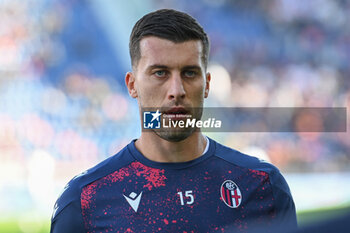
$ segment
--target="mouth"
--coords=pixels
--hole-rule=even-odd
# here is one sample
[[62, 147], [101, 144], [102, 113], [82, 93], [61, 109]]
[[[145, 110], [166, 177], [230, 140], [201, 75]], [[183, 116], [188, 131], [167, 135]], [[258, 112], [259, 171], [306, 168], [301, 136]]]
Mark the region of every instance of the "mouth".
[[181, 120], [186, 119], [191, 117], [190, 112], [186, 109], [182, 107], [174, 107], [167, 110], [168, 111], [163, 112], [163, 117], [166, 118], [173, 120]]

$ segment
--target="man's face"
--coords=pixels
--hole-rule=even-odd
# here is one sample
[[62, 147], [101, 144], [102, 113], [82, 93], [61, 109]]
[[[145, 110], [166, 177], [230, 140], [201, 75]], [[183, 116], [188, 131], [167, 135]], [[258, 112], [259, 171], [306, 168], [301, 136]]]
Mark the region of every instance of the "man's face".
[[[132, 74], [128, 74], [126, 82], [130, 93], [133, 97], [137, 98], [140, 109], [149, 107], [162, 109], [162, 114], [171, 114], [180, 113], [196, 117], [197, 119], [201, 117], [202, 111], [194, 110], [194, 108], [202, 109], [203, 105], [203, 100], [208, 96], [210, 75], [205, 73], [205, 67], [202, 61], [202, 44], [200, 40], [193, 40], [180, 43], [175, 43], [169, 40], [151, 36], [143, 38], [140, 42], [140, 47], [141, 57]], [[154, 131], [162, 138], [171, 141], [180, 141], [188, 137], [193, 131], [193, 129], [182, 129], [176, 128], [163, 131]], [[135, 82], [131, 85], [130, 80]]]

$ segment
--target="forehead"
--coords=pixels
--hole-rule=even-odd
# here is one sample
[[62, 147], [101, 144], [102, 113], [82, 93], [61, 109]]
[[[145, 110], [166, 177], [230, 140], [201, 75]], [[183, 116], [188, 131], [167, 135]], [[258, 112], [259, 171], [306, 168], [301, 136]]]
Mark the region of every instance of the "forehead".
[[141, 57], [139, 63], [140, 66], [148, 66], [156, 64], [160, 64], [165, 65], [171, 67], [194, 65], [202, 66], [202, 44], [200, 40], [193, 40], [177, 43], [169, 40], [151, 36], [143, 38], [140, 42], [140, 49]]

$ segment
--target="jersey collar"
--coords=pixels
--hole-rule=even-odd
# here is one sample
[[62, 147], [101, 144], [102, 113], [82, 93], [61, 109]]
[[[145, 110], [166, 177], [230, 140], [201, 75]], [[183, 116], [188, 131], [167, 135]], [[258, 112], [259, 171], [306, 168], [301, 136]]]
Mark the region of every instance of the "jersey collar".
[[216, 142], [209, 138], [208, 137], [209, 145], [208, 149], [204, 151], [204, 154], [203, 154], [199, 157], [193, 160], [185, 162], [177, 162], [173, 163], [167, 162], [157, 162], [150, 160], [140, 153], [135, 146], [135, 143], [136, 139], [135, 139], [128, 145], [128, 149], [131, 154], [134, 158], [142, 163], [147, 166], [156, 168], [165, 169], [182, 169], [190, 167], [200, 163], [205, 160], [212, 156], [215, 152]]

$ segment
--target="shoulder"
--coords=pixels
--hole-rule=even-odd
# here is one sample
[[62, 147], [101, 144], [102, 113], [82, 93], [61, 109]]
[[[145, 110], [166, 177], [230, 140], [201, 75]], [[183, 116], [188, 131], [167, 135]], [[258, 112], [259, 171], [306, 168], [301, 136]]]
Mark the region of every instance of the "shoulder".
[[52, 222], [67, 206], [75, 204], [78, 202], [80, 207], [80, 200], [81, 190], [87, 185], [127, 165], [133, 161], [133, 158], [130, 154], [128, 150], [128, 145], [115, 155], [106, 159], [95, 166], [79, 174], [70, 180], [64, 188], [60, 195], [55, 204], [54, 209], [52, 216]]
[[214, 143], [216, 148], [215, 152], [215, 156], [235, 166], [238, 166], [242, 168], [245, 168], [255, 174], [267, 174], [269, 181], [275, 190], [277, 192], [282, 191], [291, 196], [289, 188], [283, 176], [277, 167], [268, 162], [264, 160], [259, 159], [253, 156], [242, 153], [234, 149], [230, 148], [212, 140], [212, 143]]
[[250, 169], [263, 171], [269, 173], [276, 171], [278, 171], [278, 169], [273, 165], [264, 160], [259, 159], [256, 157], [242, 153], [240, 151], [230, 148], [219, 143], [213, 140], [211, 140], [215, 145], [216, 149], [215, 152], [215, 156], [220, 158], [228, 162], [237, 166], [246, 168]]
[[276, 211], [277, 215], [276, 220], [283, 224], [281, 225], [294, 227], [297, 225], [296, 220], [296, 215], [294, 202], [288, 185], [286, 181], [281, 173], [278, 168], [264, 160], [261, 160], [253, 156], [247, 155], [240, 152], [231, 148], [224, 146], [214, 141], [216, 149], [215, 152], [215, 156], [233, 165], [238, 167], [247, 169], [247, 172], [252, 174], [252, 177], [263, 176], [270, 184], [272, 189], [272, 193], [274, 200], [274, 207]]

